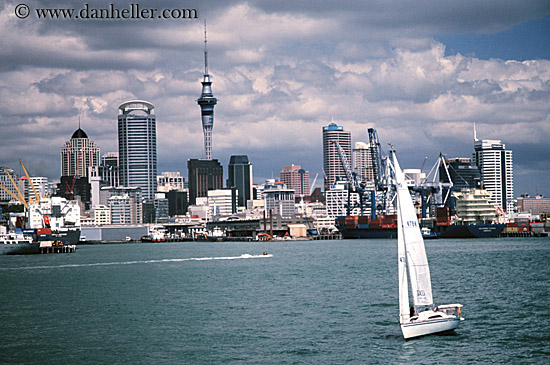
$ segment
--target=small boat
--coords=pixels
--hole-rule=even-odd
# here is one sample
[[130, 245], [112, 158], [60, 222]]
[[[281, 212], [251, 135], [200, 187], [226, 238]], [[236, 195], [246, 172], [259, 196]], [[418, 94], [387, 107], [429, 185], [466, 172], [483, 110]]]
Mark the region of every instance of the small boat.
[[40, 252], [40, 242], [33, 242], [33, 238], [29, 236], [25, 235], [21, 233], [8, 233], [4, 234], [0, 234], [0, 255], [21, 254], [32, 254]]
[[141, 238], [142, 242], [166, 242], [167, 240], [166, 228], [162, 226], [154, 226], [150, 227], [148, 235], [144, 236]]
[[[464, 320], [461, 316], [462, 304], [453, 304], [434, 306], [432, 292], [430, 272], [423, 239], [415, 209], [405, 179], [394, 152], [392, 151], [393, 162], [396, 182], [398, 214], [398, 261], [399, 295], [400, 326], [405, 339], [409, 339], [432, 334], [452, 331], [458, 327], [460, 321]], [[407, 275], [407, 270], [413, 299], [413, 306], [409, 308], [409, 285]]]
[[423, 239], [433, 239], [437, 238], [437, 234], [427, 227], [422, 227], [421, 230], [422, 235]]

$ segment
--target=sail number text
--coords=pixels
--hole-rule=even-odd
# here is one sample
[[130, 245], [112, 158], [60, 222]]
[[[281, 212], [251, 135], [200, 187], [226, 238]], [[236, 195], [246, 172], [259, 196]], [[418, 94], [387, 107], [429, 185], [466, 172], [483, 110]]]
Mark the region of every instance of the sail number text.
[[412, 221], [406, 221], [405, 224], [407, 227], [416, 227], [417, 225], [417, 221], [410, 220]]

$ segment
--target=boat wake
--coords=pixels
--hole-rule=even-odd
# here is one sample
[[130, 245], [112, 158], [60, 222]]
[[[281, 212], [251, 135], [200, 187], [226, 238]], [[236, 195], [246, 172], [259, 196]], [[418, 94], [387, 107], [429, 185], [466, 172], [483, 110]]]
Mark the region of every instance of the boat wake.
[[239, 256], [215, 257], [182, 258], [152, 260], [123, 261], [121, 262], [87, 263], [89, 264], [71, 264], [48, 266], [33, 266], [10, 268], [0, 268], [0, 271], [22, 270], [45, 269], [73, 268], [78, 267], [108, 266], [121, 265], [149, 264], [154, 263], [180, 262], [191, 261], [201, 261], [224, 260], [254, 259], [265, 258], [270, 258], [274, 255], [264, 253], [260, 255], [243, 254]]

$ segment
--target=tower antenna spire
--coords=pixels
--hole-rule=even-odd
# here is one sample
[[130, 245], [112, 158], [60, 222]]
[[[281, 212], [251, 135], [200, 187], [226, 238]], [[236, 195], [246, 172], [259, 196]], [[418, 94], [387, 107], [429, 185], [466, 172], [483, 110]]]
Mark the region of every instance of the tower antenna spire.
[[205, 66], [205, 75], [209, 74], [208, 73], [208, 60], [207, 41], [207, 35], [206, 24], [206, 20], [204, 20], [204, 48]]

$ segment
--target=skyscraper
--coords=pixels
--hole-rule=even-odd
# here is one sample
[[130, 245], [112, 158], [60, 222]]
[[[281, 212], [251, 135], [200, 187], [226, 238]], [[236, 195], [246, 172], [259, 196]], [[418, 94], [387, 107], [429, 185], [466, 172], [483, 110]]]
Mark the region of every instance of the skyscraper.
[[189, 194], [189, 205], [196, 205], [196, 198], [201, 197], [207, 197], [209, 190], [223, 189], [223, 169], [220, 163], [216, 160], [190, 159], [188, 162]]
[[212, 160], [212, 133], [214, 118], [214, 107], [217, 103], [217, 99], [213, 95], [210, 78], [208, 71], [207, 45], [206, 32], [206, 21], [205, 23], [205, 27], [204, 34], [205, 32], [204, 49], [205, 70], [202, 85], [202, 92], [200, 97], [197, 101], [201, 109], [202, 124], [204, 137], [204, 142], [205, 160]]
[[71, 138], [61, 149], [61, 176], [80, 177], [84, 177], [88, 176], [88, 168], [92, 166], [98, 166], [99, 164], [100, 148], [96, 146], [94, 142], [90, 141], [86, 133], [79, 127], [73, 134]]
[[[473, 163], [471, 158], [450, 158], [446, 160], [447, 162], [449, 175], [453, 185], [453, 190], [458, 192], [465, 189], [469, 189], [480, 188], [481, 182], [480, 169]], [[442, 164], [439, 168], [439, 173], [440, 181], [444, 183], [449, 183], [449, 178], [446, 172], [445, 168]]]
[[513, 168], [512, 151], [505, 149], [505, 145], [499, 140], [478, 140], [474, 133], [474, 157], [475, 163], [479, 168], [484, 189], [491, 193], [490, 202], [507, 211], [512, 211], [513, 207]]
[[374, 178], [374, 168], [372, 162], [372, 156], [370, 147], [367, 143], [361, 142], [355, 142], [353, 153], [353, 168], [354, 172], [358, 174], [358, 180], [368, 180], [372, 181]]
[[140, 187], [142, 190], [142, 195], [143, 199], [154, 199], [157, 188], [157, 159], [156, 126], [156, 119], [153, 105], [146, 101], [134, 100], [123, 103], [119, 107], [118, 123], [119, 153], [119, 185], [126, 187]]
[[246, 155], [234, 155], [229, 158], [227, 188], [236, 188], [238, 192], [238, 206], [246, 207], [247, 201], [252, 199], [252, 184], [253, 180], [252, 175], [252, 166]]
[[351, 161], [351, 132], [346, 132], [342, 126], [337, 126], [334, 122], [326, 126], [323, 127], [323, 166], [325, 177], [325, 192], [336, 182], [337, 178], [346, 178], [346, 173], [339, 156], [338, 150], [335, 144], [336, 141], [343, 149], [349, 161]]
[[305, 195], [305, 196], [309, 195], [309, 171], [302, 169], [300, 165], [293, 165], [283, 167], [280, 173], [280, 181], [286, 184], [287, 188], [295, 190], [296, 196]]

